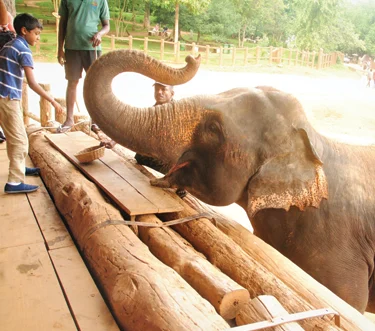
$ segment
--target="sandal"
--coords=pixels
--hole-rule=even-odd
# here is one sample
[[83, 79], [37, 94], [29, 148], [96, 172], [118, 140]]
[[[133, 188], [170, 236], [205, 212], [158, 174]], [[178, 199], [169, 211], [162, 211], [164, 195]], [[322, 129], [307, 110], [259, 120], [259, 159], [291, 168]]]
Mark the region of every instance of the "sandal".
[[58, 128], [57, 126], [56, 133], [65, 133], [71, 130], [73, 126], [66, 126], [68, 125], [64, 126], [60, 125]]

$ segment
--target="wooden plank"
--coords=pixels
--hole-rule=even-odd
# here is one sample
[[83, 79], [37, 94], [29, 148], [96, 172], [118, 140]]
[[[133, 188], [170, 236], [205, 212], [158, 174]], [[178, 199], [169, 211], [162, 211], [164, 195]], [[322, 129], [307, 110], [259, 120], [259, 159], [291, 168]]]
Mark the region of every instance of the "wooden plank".
[[6, 142], [2, 142], [4, 143], [0, 143], [0, 150], [6, 150]]
[[[28, 195], [29, 202], [36, 218], [37, 223], [38, 223], [48, 249], [50, 250], [63, 247], [74, 246], [74, 242], [72, 241], [71, 237], [52, 200], [40, 177], [31, 177], [27, 177], [27, 183], [40, 186], [37, 194], [32, 194]], [[26, 161], [28, 166], [33, 166], [29, 156]]]
[[0, 249], [0, 272], [1, 276], [0, 289], [0, 316], [1, 330], [26, 330], [30, 331], [53, 330], [77, 330], [73, 319], [69, 311], [48, 255], [45, 249], [44, 243], [32, 244]]
[[[9, 247], [35, 243], [43, 243], [44, 241], [29, 204], [26, 194], [4, 194], [3, 185], [0, 189], [0, 248], [4, 248]], [[0, 149], [0, 181], [4, 186], [7, 181], [9, 164], [6, 151]], [[37, 195], [39, 192], [35, 192], [28, 194], [28, 196]]]
[[180, 211], [183, 207], [179, 202], [168, 195], [163, 189], [150, 186], [148, 178], [133, 167], [126, 166], [124, 161], [112, 151], [107, 149], [104, 156], [100, 159], [87, 164], [81, 164], [73, 155], [85, 148], [97, 145], [98, 141], [82, 132], [77, 131], [68, 134], [50, 135], [46, 135], [46, 138], [76, 166], [107, 193], [116, 203], [130, 215], [162, 213]]
[[107, 307], [86, 266], [76, 248], [72, 246], [54, 250], [49, 252], [66, 296], [78, 326], [81, 331], [100, 331], [104, 330], [109, 331], [118, 331], [119, 329], [113, 317]]

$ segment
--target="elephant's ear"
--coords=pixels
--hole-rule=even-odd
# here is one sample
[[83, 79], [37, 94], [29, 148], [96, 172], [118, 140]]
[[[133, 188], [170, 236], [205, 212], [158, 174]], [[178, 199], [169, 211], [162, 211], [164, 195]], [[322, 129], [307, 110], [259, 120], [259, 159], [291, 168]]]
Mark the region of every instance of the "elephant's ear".
[[302, 129], [297, 129], [293, 134], [291, 148], [286, 152], [266, 161], [248, 183], [248, 213], [250, 218], [254, 216], [257, 212], [263, 209], [273, 208], [289, 210], [290, 206], [295, 206], [302, 210], [309, 206], [318, 207], [323, 198], [328, 198], [328, 189], [322, 162], [311, 144], [306, 131]]

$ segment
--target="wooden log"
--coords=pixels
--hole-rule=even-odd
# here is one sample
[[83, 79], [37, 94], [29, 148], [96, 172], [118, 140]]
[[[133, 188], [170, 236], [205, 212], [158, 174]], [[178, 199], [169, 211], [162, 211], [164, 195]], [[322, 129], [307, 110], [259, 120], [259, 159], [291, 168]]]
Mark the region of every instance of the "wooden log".
[[[48, 121], [52, 120], [52, 107], [49, 101], [41, 97], [40, 100], [40, 122], [43, 127], [47, 126]], [[48, 93], [50, 92], [51, 88], [49, 84], [40, 84], [41, 87]]]
[[[178, 272], [199, 294], [210, 302], [224, 319], [231, 319], [235, 318], [237, 314], [250, 299], [249, 292], [207, 261], [207, 259], [199, 253], [186, 241], [180, 236], [172, 230], [167, 228], [151, 228], [140, 226], [138, 228], [139, 237], [148, 246], [150, 250], [158, 259]], [[137, 221], [149, 223], [163, 223], [154, 215], [137, 216]]]
[[[266, 295], [262, 295], [250, 300], [248, 304], [240, 311], [236, 318], [237, 325], [243, 325], [265, 321], [269, 321], [276, 317], [280, 317], [288, 315], [288, 313], [278, 301], [272, 296]], [[296, 322], [292, 322], [273, 327], [271, 331], [303, 331], [303, 328]]]
[[79, 172], [58, 152], [50, 146], [44, 137], [44, 133], [40, 132], [30, 136], [30, 155], [35, 165], [41, 168], [42, 177], [54, 198], [56, 206], [65, 218], [73, 235], [98, 283], [103, 290], [120, 327], [125, 330], [221, 330], [228, 328], [228, 324], [216, 313], [213, 307], [194, 290], [174, 271], [163, 264], [152, 255], [146, 247], [125, 224], [117, 224], [122, 218], [120, 212], [105, 200], [94, 184], [90, 182]]
[[[206, 218], [201, 218], [197, 220], [173, 226], [174, 229], [193, 245], [194, 248], [205, 255], [210, 262], [216, 266], [236, 282], [249, 290], [251, 298], [266, 294], [275, 296], [286, 309], [291, 312], [301, 312], [326, 307], [322, 306], [314, 307], [299, 296], [297, 292], [285, 285], [283, 281], [275, 276], [250, 255], [246, 253], [230, 238], [218, 229]], [[309, 330], [318, 327], [323, 329], [328, 327], [334, 330], [340, 330], [331, 324], [332, 323], [327, 317], [310, 319], [301, 322], [302, 327]], [[163, 220], [168, 220], [182, 218], [191, 215], [196, 214], [197, 211], [186, 205], [185, 211], [163, 215]]]
[[[292, 262], [272, 247], [259, 238], [254, 235], [248, 230], [233, 220], [218, 213], [208, 206], [191, 196], [187, 196], [184, 201], [194, 208], [195, 212], [206, 212], [211, 213], [215, 220], [215, 225], [224, 233], [235, 241], [244, 251], [250, 255], [277, 278], [282, 280], [287, 286], [295, 291], [297, 295], [309, 303], [316, 309], [330, 307], [340, 314], [341, 318], [341, 328], [348, 331], [357, 330], [373, 330], [373, 325], [363, 315], [314, 279]], [[280, 298], [275, 295], [276, 297], [287, 310], [292, 313], [300, 312], [288, 307]]]

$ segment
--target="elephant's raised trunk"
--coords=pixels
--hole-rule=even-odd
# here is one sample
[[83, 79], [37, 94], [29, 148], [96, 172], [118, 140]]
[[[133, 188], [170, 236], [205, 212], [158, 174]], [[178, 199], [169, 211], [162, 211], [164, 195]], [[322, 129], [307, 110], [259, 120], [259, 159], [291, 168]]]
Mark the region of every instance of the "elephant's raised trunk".
[[138, 108], [127, 105], [118, 99], [114, 94], [111, 86], [113, 78], [122, 72], [136, 72], [162, 83], [170, 85], [177, 85], [185, 83], [194, 77], [199, 67], [200, 58], [186, 57], [187, 64], [184, 68], [176, 69], [167, 66], [141, 52], [126, 50], [119, 50], [105, 54], [92, 64], [86, 75], [84, 83], [84, 100], [88, 111], [93, 120], [107, 135], [120, 144], [142, 154], [155, 156], [168, 162], [175, 162], [181, 151], [190, 140], [193, 128], [197, 123], [202, 115], [198, 110], [196, 105], [192, 105], [195, 101], [191, 99], [149, 108]]

